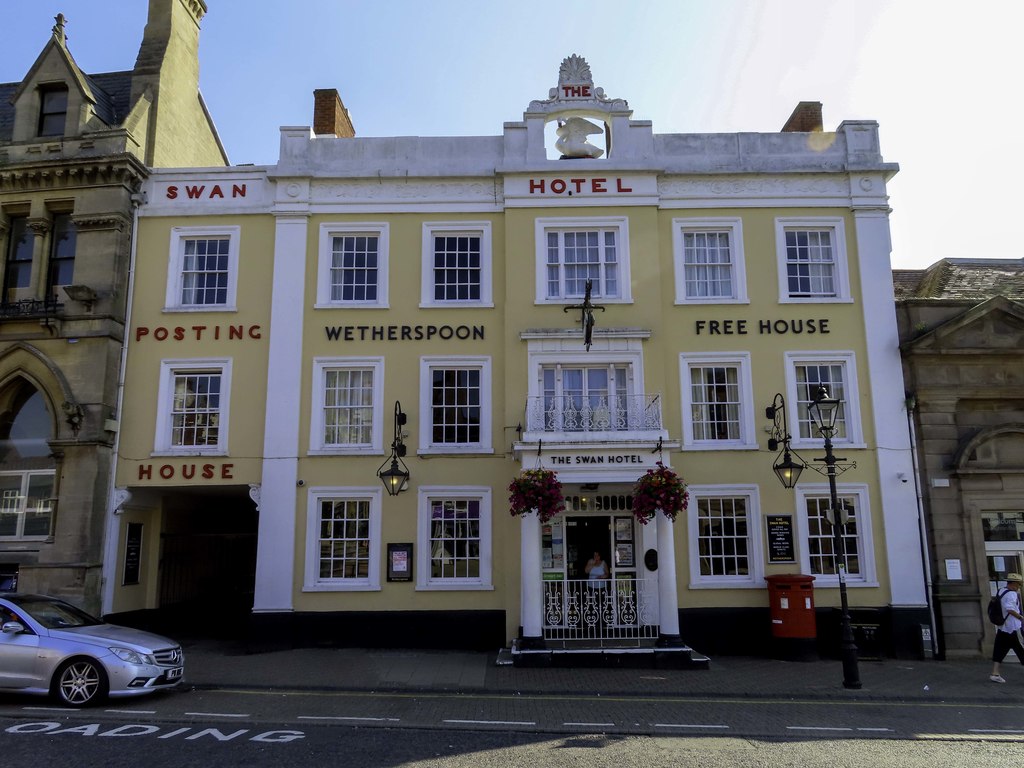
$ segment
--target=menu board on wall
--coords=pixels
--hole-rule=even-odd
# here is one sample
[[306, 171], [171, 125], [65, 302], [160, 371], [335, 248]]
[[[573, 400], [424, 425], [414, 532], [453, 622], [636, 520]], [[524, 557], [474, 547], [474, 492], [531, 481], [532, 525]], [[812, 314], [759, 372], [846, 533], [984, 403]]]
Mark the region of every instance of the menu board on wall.
[[768, 559], [770, 563], [788, 563], [795, 562], [795, 553], [792, 515], [766, 515], [768, 550]]
[[141, 565], [141, 558], [143, 527], [143, 523], [127, 523], [126, 544], [123, 577], [122, 585], [135, 585], [139, 584]]

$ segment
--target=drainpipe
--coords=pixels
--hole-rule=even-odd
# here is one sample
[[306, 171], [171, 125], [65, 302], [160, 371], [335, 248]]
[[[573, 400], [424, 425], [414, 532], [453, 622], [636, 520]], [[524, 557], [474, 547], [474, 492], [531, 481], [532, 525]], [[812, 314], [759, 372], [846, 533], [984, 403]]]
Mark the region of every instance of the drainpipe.
[[906, 399], [906, 409], [911, 441], [911, 454], [915, 487], [918, 519], [919, 523], [920, 542], [926, 586], [926, 598], [929, 614], [933, 658], [939, 658], [939, 647], [933, 595], [933, 581], [930, 554], [928, 550], [928, 537], [927, 524], [924, 512], [924, 503], [919, 466], [918, 446], [913, 416], [916, 406], [916, 396], [908, 395]]
[[115, 412], [119, 424], [115, 433], [107, 486], [107, 504], [104, 537], [104, 569], [101, 592], [101, 615], [109, 614], [113, 608], [113, 595], [119, 547], [120, 522], [115, 512], [115, 493], [116, 472], [120, 443], [120, 421], [123, 415], [122, 411], [128, 347], [130, 332], [136, 269], [139, 209], [146, 201], [146, 194], [142, 191], [131, 194], [132, 216], [130, 254], [122, 347], [119, 364]]

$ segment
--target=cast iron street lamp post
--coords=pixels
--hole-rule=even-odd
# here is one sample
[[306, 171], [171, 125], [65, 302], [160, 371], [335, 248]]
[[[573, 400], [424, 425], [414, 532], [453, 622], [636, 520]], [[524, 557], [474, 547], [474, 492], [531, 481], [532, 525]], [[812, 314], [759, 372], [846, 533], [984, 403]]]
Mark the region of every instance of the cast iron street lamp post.
[[[828, 391], [820, 386], [808, 407], [808, 415], [824, 439], [825, 458], [816, 460], [824, 463], [829, 486], [834, 555], [839, 583], [841, 607], [840, 636], [840, 646], [843, 669], [843, 684], [845, 688], [858, 689], [862, 687], [859, 676], [857, 648], [855, 643], [850, 619], [845, 575], [846, 569], [846, 551], [843, 530], [844, 522], [838, 499], [836, 480], [838, 463], [846, 460], [834, 455], [832, 439], [836, 432], [835, 424], [838, 413], [839, 401], [830, 397]], [[769, 450], [778, 450], [781, 446], [781, 453], [772, 467], [785, 488], [793, 488], [805, 466], [790, 446], [791, 437], [788, 433], [785, 412], [785, 400], [781, 394], [776, 394], [773, 404], [766, 409], [766, 416], [774, 421], [769, 442]]]
[[820, 386], [808, 409], [811, 419], [817, 423], [818, 429], [824, 440], [825, 458], [816, 460], [825, 462], [829, 486], [835, 563], [839, 582], [841, 606], [841, 656], [843, 668], [843, 684], [845, 688], [858, 689], [862, 686], [859, 676], [857, 648], [854, 639], [849, 612], [846, 582], [846, 551], [843, 530], [845, 523], [838, 499], [836, 479], [836, 463], [845, 459], [835, 457], [833, 450], [832, 439], [836, 431], [835, 423], [838, 412], [839, 401], [830, 397], [828, 391]]

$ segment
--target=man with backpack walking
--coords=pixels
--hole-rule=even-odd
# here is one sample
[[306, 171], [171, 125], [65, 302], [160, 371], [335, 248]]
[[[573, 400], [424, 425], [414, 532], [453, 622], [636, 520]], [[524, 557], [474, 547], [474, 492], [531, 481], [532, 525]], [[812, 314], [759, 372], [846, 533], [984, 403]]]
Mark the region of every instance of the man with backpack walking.
[[[1017, 573], [1008, 573], [1006, 579], [1006, 588], [996, 593], [999, 601], [999, 614], [990, 617], [996, 626], [996, 633], [992, 657], [993, 665], [990, 681], [997, 683], [1007, 682], [1000, 674], [1000, 664], [1012, 648], [1019, 661], [1024, 665], [1024, 648], [1018, 633], [1022, 626], [1022, 617], [1020, 599], [1022, 576]], [[1002, 616], [1002, 623], [997, 621]]]

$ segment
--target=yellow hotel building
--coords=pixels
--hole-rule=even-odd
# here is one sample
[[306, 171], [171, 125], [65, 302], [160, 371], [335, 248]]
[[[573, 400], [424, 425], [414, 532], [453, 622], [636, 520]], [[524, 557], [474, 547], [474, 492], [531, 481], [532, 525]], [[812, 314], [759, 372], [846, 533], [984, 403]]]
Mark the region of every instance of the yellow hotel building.
[[[251, 636], [306, 643], [479, 648], [552, 653], [565, 649], [693, 649], [695, 654], [758, 653], [778, 637], [766, 576], [813, 575], [813, 592], [799, 597], [823, 654], [837, 647], [839, 594], [828, 477], [819, 473], [823, 444], [808, 410], [821, 385], [839, 402], [834, 447], [841, 456], [836, 491], [844, 511], [845, 578], [858, 639], [889, 655], [919, 653], [928, 614], [919, 526], [893, 298], [886, 184], [898, 167], [881, 159], [876, 122], [844, 121], [835, 132], [822, 131], [820, 104], [804, 102], [778, 134], [661, 134], [595, 85], [586, 61], [573, 55], [562, 62], [556, 86], [495, 137], [356, 137], [336, 91], [316, 91], [314, 127], [284, 127], [276, 166], [154, 171], [139, 216], [114, 489], [108, 525], [106, 613], [175, 612], [228, 620]], [[633, 514], [633, 483], [660, 462], [686, 479], [688, 509], [641, 524]], [[567, 508], [548, 521], [510, 515], [509, 485], [522, 471], [555, 470]], [[810, 465], [793, 488], [783, 488], [772, 469], [787, 446]], [[393, 466], [401, 474], [390, 491], [382, 481]]]

